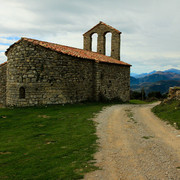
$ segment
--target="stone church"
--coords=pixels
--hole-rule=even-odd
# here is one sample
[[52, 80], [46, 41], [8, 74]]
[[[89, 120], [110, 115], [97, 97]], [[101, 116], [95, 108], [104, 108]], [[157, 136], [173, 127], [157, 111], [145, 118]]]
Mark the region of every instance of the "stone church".
[[[124, 101], [128, 101], [130, 97], [130, 67], [131, 65], [120, 60], [120, 40], [121, 32], [110, 26], [102, 22], [101, 22], [83, 34], [84, 38], [84, 49], [80, 49], [61, 45], [27, 38], [22, 38], [10, 46], [5, 53], [8, 61], [0, 65], [0, 104], [7, 106], [27, 106], [55, 104], [73, 103], [87, 101], [92, 101], [111, 100], [118, 99]], [[105, 56], [105, 44], [106, 40], [105, 36], [108, 32], [112, 33], [111, 44], [111, 56]], [[92, 52], [92, 36], [94, 33], [98, 33], [97, 48], [97, 52]]]

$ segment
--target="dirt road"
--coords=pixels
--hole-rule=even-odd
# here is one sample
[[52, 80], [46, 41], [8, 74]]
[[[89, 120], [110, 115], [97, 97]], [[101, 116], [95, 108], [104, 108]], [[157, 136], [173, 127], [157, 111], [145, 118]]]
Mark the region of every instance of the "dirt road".
[[155, 104], [151, 105], [117, 105], [106, 108], [94, 119], [98, 123], [97, 128], [97, 134], [99, 137], [99, 146], [100, 144], [99, 152], [95, 154], [95, 158], [97, 161], [96, 165], [100, 167], [103, 170], [98, 170], [90, 173], [85, 176], [84, 180], [147, 180], [145, 179], [154, 180], [164, 180], [168, 179], [175, 180], [180, 180], [180, 132], [164, 122], [158, 119], [151, 111], [151, 109]]

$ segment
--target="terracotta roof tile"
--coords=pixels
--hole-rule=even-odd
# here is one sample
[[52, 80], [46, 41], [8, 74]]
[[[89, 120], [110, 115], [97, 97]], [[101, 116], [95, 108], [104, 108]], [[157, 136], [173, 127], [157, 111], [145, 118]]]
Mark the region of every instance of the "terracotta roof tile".
[[123, 65], [127, 66], [131, 66], [131, 65], [122, 61], [114, 59], [114, 58], [107, 56], [98, 53], [85, 50], [72, 47], [56, 44], [43, 41], [41, 41], [33, 39], [25, 38], [21, 38], [21, 39], [12, 45], [7, 49], [6, 54], [7, 54], [10, 48], [16, 44], [23, 40], [23, 41], [27, 41], [33, 43], [35, 45], [39, 45], [48, 49], [50, 49], [59, 53], [61, 53], [76, 57], [86, 59], [93, 60], [99, 62], [109, 63]]
[[5, 62], [1, 64], [0, 63], [0, 67], [8, 63], [6, 62], [8, 61]]

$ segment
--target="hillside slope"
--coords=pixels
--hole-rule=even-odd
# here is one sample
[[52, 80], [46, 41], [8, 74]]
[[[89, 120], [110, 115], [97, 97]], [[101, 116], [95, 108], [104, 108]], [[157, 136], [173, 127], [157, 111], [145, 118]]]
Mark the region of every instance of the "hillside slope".
[[152, 82], [153, 83], [146, 82], [139, 84], [131, 85], [131, 90], [137, 91], [141, 91], [142, 88], [144, 88], [146, 94], [148, 94], [150, 92], [154, 91], [158, 91], [162, 93], [163, 94], [168, 92], [169, 88], [169, 87], [180, 86], [180, 81], [172, 80], [162, 80], [164, 81]]
[[131, 85], [144, 83], [147, 82], [156, 82], [164, 80], [175, 80], [180, 81], [180, 74], [168, 72], [163, 72], [159, 71], [154, 73], [141, 78], [137, 78], [131, 77]]
[[153, 91], [159, 91], [162, 93], [167, 93], [169, 89], [169, 87], [178, 86], [180, 86], [180, 74], [169, 72], [163, 72], [159, 71], [152, 74], [146, 75], [145, 77], [139, 78], [131, 77], [130, 80], [131, 90], [138, 91], [140, 91], [143, 87], [146, 93], [146, 94]]
[[[131, 76], [137, 78], [141, 78], [146, 76], [149, 75], [153, 74], [157, 72], [160, 72], [160, 71], [159, 71], [154, 70], [154, 71], [147, 73], [143, 73], [139, 74], [135, 73], [131, 73]], [[180, 74], [180, 70], [178, 69], [170, 68], [172, 69], [164, 70], [166, 71], [161, 71], [161, 72], [168, 72], [173, 73]]]

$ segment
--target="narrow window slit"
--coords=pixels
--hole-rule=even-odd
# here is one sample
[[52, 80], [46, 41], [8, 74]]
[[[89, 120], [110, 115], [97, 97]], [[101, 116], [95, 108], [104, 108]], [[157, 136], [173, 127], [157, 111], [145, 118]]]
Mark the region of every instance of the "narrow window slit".
[[21, 99], [25, 99], [25, 88], [24, 87], [20, 87], [19, 92], [19, 98]]

